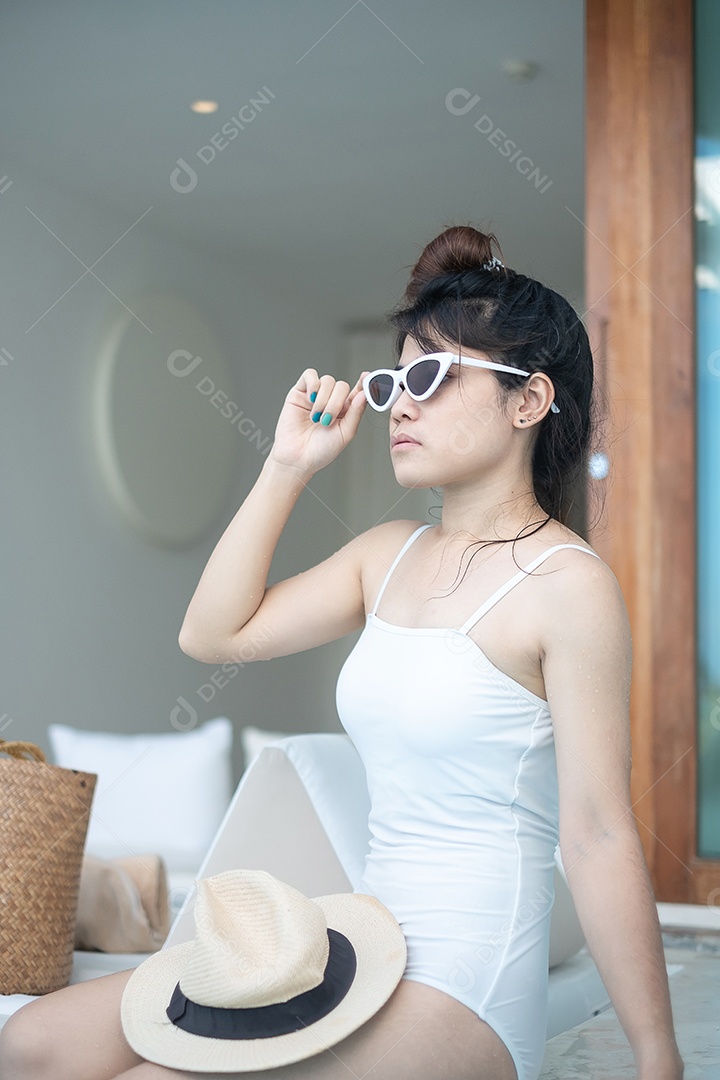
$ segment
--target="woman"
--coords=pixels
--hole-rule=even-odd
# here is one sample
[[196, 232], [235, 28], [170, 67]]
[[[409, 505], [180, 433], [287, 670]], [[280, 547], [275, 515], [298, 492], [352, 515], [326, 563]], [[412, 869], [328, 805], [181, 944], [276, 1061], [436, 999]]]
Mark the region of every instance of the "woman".
[[[426, 247], [412, 273], [405, 305], [391, 316], [398, 333], [398, 368], [364, 375], [355, 387], [307, 368], [287, 395], [262, 474], [214, 550], [190, 604], [179, 638], [182, 649], [212, 665], [252, 653], [258, 661], [312, 648], [365, 627], [337, 682], [338, 712], [366, 764], [371, 800], [371, 847], [359, 891], [377, 896], [400, 921], [409, 947], [406, 973], [386, 1005], [354, 1034], [314, 1058], [257, 1075], [313, 1080], [405, 1080], [536, 1080], [543, 1059], [553, 855], [557, 840], [586, 940], [632, 1047], [638, 1080], [680, 1080], [683, 1070], [674, 1035], [661, 937], [650, 881], [630, 806], [629, 700], [631, 645], [626, 611], [614, 574], [564, 522], [568, 484], [585, 460], [591, 432], [592, 357], [584, 327], [566, 300], [536, 281], [506, 268], [493, 253], [494, 236], [460, 227], [448, 229]], [[354, 437], [366, 405], [389, 412], [392, 464], [400, 486], [443, 489], [441, 524], [395, 521], [373, 527], [316, 567], [266, 588], [273, 553], [296, 500], [315, 473], [332, 462]], [[117, 1077], [144, 1080], [190, 1076], [142, 1061], [122, 1038], [118, 1003], [129, 972], [66, 989], [29, 1005], [11, 1018], [0, 1041], [3, 1080]]]

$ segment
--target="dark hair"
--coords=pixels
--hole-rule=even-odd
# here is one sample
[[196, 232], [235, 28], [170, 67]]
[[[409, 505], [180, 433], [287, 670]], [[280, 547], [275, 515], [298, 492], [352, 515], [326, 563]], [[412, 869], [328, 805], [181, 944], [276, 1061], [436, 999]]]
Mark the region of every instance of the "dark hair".
[[[495, 361], [530, 372], [543, 371], [552, 381], [559, 413], [549, 411], [536, 429], [532, 454], [532, 477], [534, 496], [548, 517], [539, 527], [554, 518], [566, 525], [571, 503], [572, 487], [584, 468], [594, 432], [593, 359], [587, 332], [579, 316], [564, 297], [536, 280], [497, 263], [496, 252], [504, 263], [497, 238], [468, 226], [452, 226], [426, 245], [412, 271], [402, 304], [388, 314], [389, 320], [398, 331], [395, 346], [398, 359], [408, 335], [429, 352], [438, 350], [441, 340], [484, 352]], [[511, 390], [521, 387], [528, 377], [501, 372], [492, 372], [498, 383], [501, 403], [506, 403]]]

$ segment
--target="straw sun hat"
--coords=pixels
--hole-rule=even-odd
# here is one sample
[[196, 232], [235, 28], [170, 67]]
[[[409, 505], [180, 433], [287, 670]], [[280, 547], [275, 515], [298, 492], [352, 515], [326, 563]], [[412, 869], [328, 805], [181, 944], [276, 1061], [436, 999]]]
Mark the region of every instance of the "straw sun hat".
[[278, 1067], [315, 1055], [349, 1035], [380, 1009], [399, 982], [406, 964], [406, 944], [401, 928], [387, 908], [372, 895], [346, 893], [310, 898], [266, 872], [240, 869], [197, 881], [194, 940], [156, 952], [135, 970], [126, 985], [121, 1001], [121, 1020], [126, 1039], [134, 1051], [150, 1062], [187, 1071], [240, 1072]]

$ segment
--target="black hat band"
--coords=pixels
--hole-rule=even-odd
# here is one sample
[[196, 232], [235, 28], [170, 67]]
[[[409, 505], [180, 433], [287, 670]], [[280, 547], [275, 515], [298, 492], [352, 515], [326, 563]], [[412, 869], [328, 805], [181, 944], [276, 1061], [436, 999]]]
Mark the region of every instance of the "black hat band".
[[328, 927], [329, 953], [322, 983], [284, 1002], [254, 1007], [232, 1008], [200, 1005], [185, 996], [177, 982], [166, 1012], [173, 1024], [190, 1034], [218, 1039], [262, 1039], [291, 1033], [313, 1024], [331, 1012], [347, 994], [355, 978], [357, 963], [355, 951], [350, 941], [338, 931]]

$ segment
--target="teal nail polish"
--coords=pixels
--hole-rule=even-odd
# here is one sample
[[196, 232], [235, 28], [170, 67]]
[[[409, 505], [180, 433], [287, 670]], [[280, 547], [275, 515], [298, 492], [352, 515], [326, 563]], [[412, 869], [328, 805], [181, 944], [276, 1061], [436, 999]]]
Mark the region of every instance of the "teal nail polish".
[[312, 404], [315, 402], [317, 396], [317, 392], [312, 392], [310, 396], [310, 400]]
[[331, 414], [326, 414], [322, 418], [321, 422], [324, 426], [328, 426], [331, 422], [332, 418]]
[[318, 411], [318, 412], [314, 413], [311, 418], [314, 423], [317, 423], [320, 419], [322, 413]]

